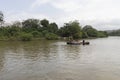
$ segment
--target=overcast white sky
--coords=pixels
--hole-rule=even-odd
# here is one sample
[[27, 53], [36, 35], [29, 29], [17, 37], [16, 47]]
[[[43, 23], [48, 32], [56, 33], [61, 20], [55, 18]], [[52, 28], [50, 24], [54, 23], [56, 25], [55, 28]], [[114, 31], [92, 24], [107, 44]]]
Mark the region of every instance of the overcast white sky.
[[11, 22], [21, 20], [19, 21], [24, 20], [28, 18], [34, 18], [41, 19], [45, 18], [49, 20], [51, 21], [49, 22], [55, 22], [60, 26], [62, 26], [65, 22], [74, 21], [72, 20], [77, 20], [79, 21], [81, 25], [91, 25], [96, 28], [101, 30], [105, 30], [108, 29], [108, 30], [112, 29], [116, 29], [120, 28], [120, 0], [0, 0], [0, 12], [1, 10], [4, 14], [6, 23], [7, 22]]

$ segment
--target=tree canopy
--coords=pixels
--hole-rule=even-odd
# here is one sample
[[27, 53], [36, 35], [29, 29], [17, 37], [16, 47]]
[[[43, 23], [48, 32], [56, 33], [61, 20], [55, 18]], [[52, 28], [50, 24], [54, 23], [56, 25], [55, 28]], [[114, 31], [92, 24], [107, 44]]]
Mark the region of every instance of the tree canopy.
[[82, 34], [81, 36], [81, 26], [80, 26], [78, 21], [72, 21], [68, 23], [64, 23], [66, 24], [64, 26], [60, 28], [59, 32], [61, 36], [66, 37], [72, 37], [73, 39], [77, 39], [81, 38]]
[[0, 23], [1, 25], [4, 20], [4, 16], [2, 12], [0, 10]]
[[[58, 39], [63, 37], [67, 37], [71, 39], [79, 39], [83, 38], [100, 37], [106, 37], [107, 35], [108, 34], [104, 31], [99, 31], [94, 28], [90, 25], [87, 25], [82, 28], [82, 27], [79, 22], [75, 20], [76, 21], [71, 21], [67, 23], [66, 23], [61, 27], [59, 28], [57, 24], [54, 22], [49, 22], [49, 20], [45, 19], [40, 20], [38, 19], [28, 19], [26, 20], [25, 20], [21, 22], [18, 21], [13, 23], [12, 25], [0, 27], [0, 40], [22, 40], [24, 41], [37, 39], [41, 39], [45, 38], [43, 39], [53, 40]], [[2, 12], [0, 12], [0, 22], [3, 22], [3, 17], [4, 17]]]

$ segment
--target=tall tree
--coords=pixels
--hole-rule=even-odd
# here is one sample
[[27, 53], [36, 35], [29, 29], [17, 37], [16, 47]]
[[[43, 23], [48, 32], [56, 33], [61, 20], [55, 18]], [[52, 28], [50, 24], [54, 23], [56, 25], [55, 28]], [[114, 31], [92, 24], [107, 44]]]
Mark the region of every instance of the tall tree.
[[42, 19], [44, 20], [41, 20], [41, 23], [42, 27], [48, 27], [49, 23], [50, 22], [46, 19]]
[[25, 32], [29, 32], [37, 30], [40, 26], [40, 21], [37, 19], [28, 19], [22, 22], [23, 29]]
[[4, 20], [4, 16], [2, 12], [0, 10], [0, 24], [1, 26]]
[[11, 25], [13, 26], [22, 27], [22, 23], [20, 21], [16, 21]]
[[49, 26], [48, 30], [49, 28], [48, 32], [49, 30], [49, 32], [54, 33], [56, 34], [58, 30], [58, 25], [55, 23], [50, 23]]
[[71, 21], [73, 22], [66, 23], [63, 28], [62, 26], [61, 29], [59, 31], [60, 35], [64, 37], [72, 37], [73, 39], [77, 39], [81, 38], [82, 34], [81, 33], [81, 26], [80, 26], [78, 21]]
[[83, 29], [83, 33], [84, 32], [90, 37], [98, 37], [98, 31], [90, 25], [85, 25], [87, 26], [83, 27], [82, 31]]

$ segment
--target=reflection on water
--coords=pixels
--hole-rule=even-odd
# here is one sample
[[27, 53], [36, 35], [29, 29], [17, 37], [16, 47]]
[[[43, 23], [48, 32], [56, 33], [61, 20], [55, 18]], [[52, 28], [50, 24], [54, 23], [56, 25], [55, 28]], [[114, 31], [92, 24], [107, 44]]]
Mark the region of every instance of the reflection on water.
[[11, 42], [7, 42], [1, 41], [0, 44], [0, 80], [120, 80], [120, 54], [120, 44], [119, 42], [120, 38], [118, 37], [108, 37], [110, 38], [105, 38], [89, 40], [91, 44], [87, 46], [79, 45], [66, 45], [66, 43], [61, 41], [41, 41], [21, 42], [16, 42], [18, 41]]

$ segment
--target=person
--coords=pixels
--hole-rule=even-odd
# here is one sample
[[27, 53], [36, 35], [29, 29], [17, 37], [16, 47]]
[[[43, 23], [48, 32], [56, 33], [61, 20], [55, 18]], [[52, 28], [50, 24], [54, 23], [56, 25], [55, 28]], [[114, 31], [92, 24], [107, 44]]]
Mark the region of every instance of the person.
[[83, 40], [83, 45], [85, 45], [85, 40]]

